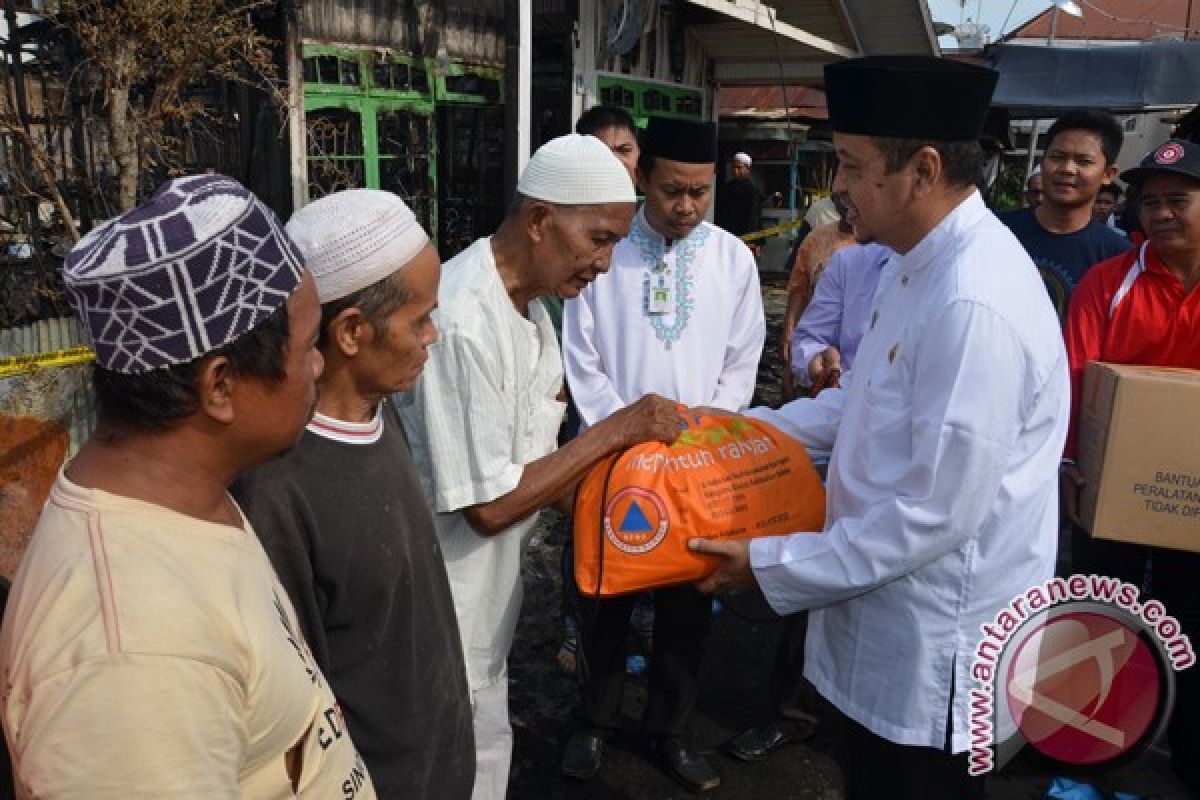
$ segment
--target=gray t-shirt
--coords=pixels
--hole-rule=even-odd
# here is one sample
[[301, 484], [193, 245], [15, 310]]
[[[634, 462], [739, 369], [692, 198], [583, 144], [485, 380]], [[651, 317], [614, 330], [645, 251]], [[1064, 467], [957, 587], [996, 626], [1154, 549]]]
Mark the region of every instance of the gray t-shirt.
[[402, 426], [391, 401], [384, 401], [374, 423], [357, 426], [317, 416], [292, 451], [240, 478], [233, 490], [259, 536], [294, 605], [309, 646], [339, 700], [348, 727], [382, 798], [466, 799], [471, 795], [475, 770], [472, 714], [452, 597], [431, 514], [420, 486]]

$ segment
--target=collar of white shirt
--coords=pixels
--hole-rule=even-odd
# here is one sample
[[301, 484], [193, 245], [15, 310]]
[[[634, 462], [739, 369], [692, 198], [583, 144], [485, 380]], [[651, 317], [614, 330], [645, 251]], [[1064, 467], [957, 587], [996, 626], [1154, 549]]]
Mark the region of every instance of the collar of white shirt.
[[944, 254], [942, 246], [947, 239], [958, 235], [966, 229], [973, 226], [985, 215], [990, 213], [976, 189], [948, 214], [907, 253], [901, 256], [901, 265], [902, 275], [911, 275], [937, 262]]
[[652, 227], [646, 218], [645, 204], [643, 203], [635, 216], [629, 239], [636, 241], [640, 238], [661, 249], [669, 249], [674, 248], [685, 242], [694, 241], [698, 243], [703, 235], [702, 230], [706, 224], [703, 220], [696, 225], [686, 237], [671, 242], [668, 247], [666, 238]]

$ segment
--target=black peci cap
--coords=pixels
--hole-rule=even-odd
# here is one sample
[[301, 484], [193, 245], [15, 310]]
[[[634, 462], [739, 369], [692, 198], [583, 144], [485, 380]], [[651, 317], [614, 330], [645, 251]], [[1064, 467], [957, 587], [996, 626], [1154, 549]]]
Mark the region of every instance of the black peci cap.
[[830, 120], [835, 132], [883, 137], [940, 141], [972, 141], [980, 138], [998, 76], [996, 71], [980, 66], [926, 56], [872, 56], [843, 61], [824, 67], [825, 87]]
[[715, 123], [655, 117], [651, 117], [640, 138], [640, 146], [643, 151], [658, 158], [685, 163], [704, 164], [717, 162], [717, 127]]

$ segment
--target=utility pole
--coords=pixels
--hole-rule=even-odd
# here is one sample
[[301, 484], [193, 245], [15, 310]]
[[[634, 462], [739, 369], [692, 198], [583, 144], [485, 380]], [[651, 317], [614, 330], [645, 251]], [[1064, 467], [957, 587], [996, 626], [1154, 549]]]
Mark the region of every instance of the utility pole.
[[[1040, 119], [1033, 119], [1029, 136], [1025, 181], [1026, 185], [1033, 170], [1040, 123]], [[1051, 25], [1047, 44], [1047, 48], [1053, 48], [1060, 9], [1056, 4], [1052, 10]]]
[[17, 16], [15, 0], [5, 0], [4, 5], [5, 19], [8, 28], [10, 60], [9, 67], [14, 86], [14, 92], [16, 104], [17, 119], [26, 132], [30, 132], [30, 124], [27, 103], [22, 42], [22, 33]]
[[505, 111], [505, 142], [506, 156], [504, 174], [505, 198], [511, 198], [515, 192], [517, 180], [530, 155], [532, 58], [532, 0], [504, 0], [505, 20]]
[[297, 0], [288, 0], [282, 4], [284, 35], [284, 67], [287, 80], [288, 158], [291, 191], [291, 207], [293, 211], [301, 209], [309, 200], [307, 149], [307, 121], [304, 104], [303, 73], [303, 46], [300, 32], [302, 8]]

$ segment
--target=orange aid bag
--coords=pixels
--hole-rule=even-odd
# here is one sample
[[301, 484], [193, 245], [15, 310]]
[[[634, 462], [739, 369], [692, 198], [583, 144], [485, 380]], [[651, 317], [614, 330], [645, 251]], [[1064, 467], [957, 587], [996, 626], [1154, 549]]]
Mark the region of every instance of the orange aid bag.
[[687, 427], [673, 444], [644, 443], [607, 458], [592, 468], [577, 490], [574, 511], [575, 577], [583, 596], [604, 597], [694, 581], [711, 574], [719, 564], [719, 557], [698, 555], [686, 549], [689, 538], [734, 539], [822, 531], [825, 517], [825, 489], [802, 444], [767, 423], [748, 417], [699, 415], [684, 411]]

